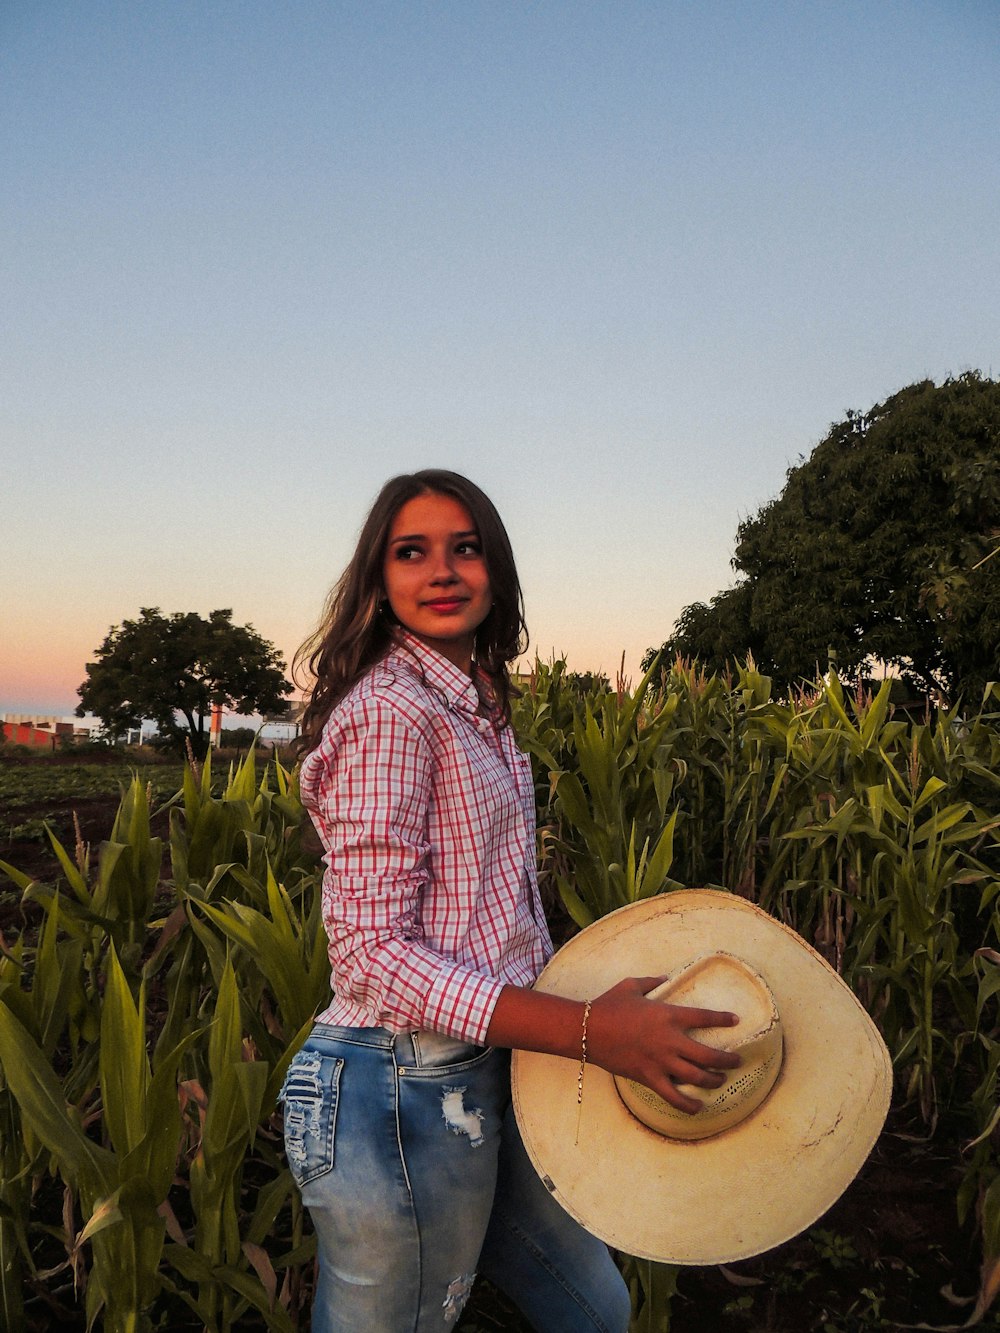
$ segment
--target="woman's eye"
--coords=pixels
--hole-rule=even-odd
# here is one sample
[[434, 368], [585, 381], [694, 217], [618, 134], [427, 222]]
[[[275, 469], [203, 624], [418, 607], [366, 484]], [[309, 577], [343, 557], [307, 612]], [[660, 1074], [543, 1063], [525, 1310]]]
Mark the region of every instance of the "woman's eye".
[[478, 541], [470, 541], [472, 540], [459, 543], [456, 548], [456, 553], [462, 555], [475, 555], [477, 556], [481, 554], [481, 547]]
[[413, 559], [421, 554], [421, 550], [418, 546], [412, 545], [403, 545], [395, 548], [394, 555], [395, 559], [399, 561], [404, 561]]

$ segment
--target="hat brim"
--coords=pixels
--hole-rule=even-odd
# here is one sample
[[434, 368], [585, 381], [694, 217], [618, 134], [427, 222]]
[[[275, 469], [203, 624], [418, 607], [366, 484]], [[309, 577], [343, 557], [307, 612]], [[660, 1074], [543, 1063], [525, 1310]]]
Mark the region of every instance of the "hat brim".
[[887, 1114], [892, 1088], [891, 1061], [877, 1028], [847, 985], [799, 935], [744, 899], [718, 890], [677, 890], [612, 912], [578, 934], [548, 963], [535, 986], [539, 990], [576, 999], [593, 999], [628, 976], [671, 974], [706, 950], [727, 951], [746, 961], [765, 979], [776, 1000], [784, 1036], [783, 1066], [769, 1097], [744, 1122], [712, 1138], [693, 1142], [666, 1139], [636, 1120], [621, 1101], [611, 1075], [593, 1064], [587, 1066], [582, 1107], [577, 1107], [577, 1062], [520, 1050], [513, 1057], [513, 1104], [525, 1147], [538, 1173], [566, 1211], [609, 1245], [635, 1256], [686, 1266], [729, 1262], [765, 1252], [807, 1228], [835, 1202], [859, 1170], [874, 1145]]

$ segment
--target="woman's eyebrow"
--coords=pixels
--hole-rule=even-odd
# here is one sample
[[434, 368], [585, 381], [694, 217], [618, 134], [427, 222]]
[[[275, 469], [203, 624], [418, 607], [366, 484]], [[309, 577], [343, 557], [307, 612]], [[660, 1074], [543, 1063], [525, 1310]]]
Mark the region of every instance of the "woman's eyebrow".
[[[426, 534], [422, 533], [413, 533], [396, 536], [390, 539], [391, 544], [396, 544], [402, 542], [408, 542], [426, 540]], [[464, 531], [454, 532], [450, 534], [451, 540], [458, 540], [473, 537], [478, 537], [478, 532], [474, 529]]]

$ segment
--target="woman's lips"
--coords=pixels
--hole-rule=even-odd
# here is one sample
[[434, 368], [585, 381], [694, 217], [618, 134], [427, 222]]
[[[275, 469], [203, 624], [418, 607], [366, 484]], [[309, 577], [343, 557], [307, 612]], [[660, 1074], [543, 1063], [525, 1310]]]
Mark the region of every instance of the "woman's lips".
[[447, 612], [456, 610], [464, 605], [465, 599], [457, 597], [429, 600], [423, 604], [428, 608], [440, 612]]

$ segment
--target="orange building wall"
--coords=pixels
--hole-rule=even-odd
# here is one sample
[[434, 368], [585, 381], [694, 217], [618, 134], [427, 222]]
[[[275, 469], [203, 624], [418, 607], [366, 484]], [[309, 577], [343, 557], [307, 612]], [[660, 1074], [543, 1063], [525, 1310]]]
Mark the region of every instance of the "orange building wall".
[[56, 744], [56, 735], [52, 730], [35, 727], [29, 724], [21, 724], [3, 723], [3, 729], [5, 740], [11, 743], [42, 748], [54, 749]]

